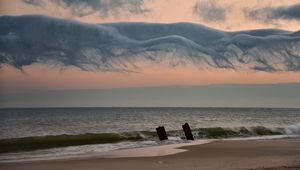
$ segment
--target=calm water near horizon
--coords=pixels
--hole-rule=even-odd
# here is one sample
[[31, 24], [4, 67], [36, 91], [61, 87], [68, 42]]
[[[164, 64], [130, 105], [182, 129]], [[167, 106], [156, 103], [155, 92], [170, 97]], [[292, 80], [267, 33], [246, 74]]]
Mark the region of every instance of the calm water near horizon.
[[167, 131], [172, 130], [177, 130], [181, 129], [181, 125], [188, 121], [192, 129], [196, 128], [219, 127], [245, 127], [262, 126], [270, 128], [284, 128], [300, 122], [300, 109], [295, 108], [291, 109], [286, 108], [282, 109], [278, 108], [274, 109], [256, 108], [37, 108], [15, 109], [10, 108], [8, 109], [0, 109], [0, 139], [33, 136], [56, 135], [63, 134], [73, 134], [96, 133], [115, 132], [113, 133], [139, 131], [154, 131], [157, 126], [164, 125]]

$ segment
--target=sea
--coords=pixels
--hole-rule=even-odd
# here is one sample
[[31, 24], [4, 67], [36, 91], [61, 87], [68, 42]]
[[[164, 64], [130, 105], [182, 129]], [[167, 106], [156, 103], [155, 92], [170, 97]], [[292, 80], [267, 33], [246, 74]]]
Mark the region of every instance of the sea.
[[[114, 150], [154, 146], [188, 142], [185, 138], [182, 128], [183, 123], [189, 123], [196, 140], [212, 140], [228, 138], [249, 138], [253, 137], [268, 138], [273, 135], [277, 137], [297, 136], [300, 135], [300, 108], [194, 108], [172, 107], [142, 108], [108, 107], [106, 108], [1, 108], [0, 111], [0, 147], [6, 147], [1, 142], [6, 140], [31, 139], [38, 137], [57, 136], [64, 135], [68, 138], [68, 135], [81, 137], [86, 134], [117, 134], [124, 138], [119, 141], [108, 142], [60, 147], [0, 153], [0, 162], [10, 162], [58, 158], [64, 158], [91, 154], [95, 155], [109, 152]], [[164, 126], [170, 139], [162, 142], [157, 138], [155, 130], [159, 126]], [[137, 140], [126, 140], [131, 135], [138, 135]]]

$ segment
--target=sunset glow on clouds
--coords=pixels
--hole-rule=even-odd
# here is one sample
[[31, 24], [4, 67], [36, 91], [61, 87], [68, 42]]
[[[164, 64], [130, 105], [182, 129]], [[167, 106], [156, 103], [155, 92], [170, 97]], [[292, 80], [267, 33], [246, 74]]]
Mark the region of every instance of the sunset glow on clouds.
[[[123, 87], [217, 84], [232, 83], [261, 83], [300, 82], [300, 18], [300, 6], [297, 0], [281, 1], [266, 0], [262, 1], [243, 1], [201, 0], [185, 1], [167, 0], [163, 1], [153, 0], [118, 0], [112, 1], [106, 0], [74, 1], [62, 0], [40, 1], [34, 0], [12, 1], [0, 0], [0, 24], [6, 26], [0, 27], [0, 62], [2, 66], [0, 72], [0, 92], [27, 91], [61, 89], [89, 89]], [[135, 22], [162, 23], [158, 24], [133, 23], [120, 24], [120, 22]], [[18, 16], [25, 14], [36, 14], [33, 16]], [[249, 31], [254, 29], [266, 29], [259, 31]], [[107, 22], [114, 22], [110, 24], [102, 24]], [[178, 24], [169, 23], [186, 22]]]
[[[267, 28], [279, 28], [294, 31], [299, 30], [299, 11], [297, 6], [300, 2], [297, 0], [248, 0], [244, 1], [236, 0], [190, 0], [186, 1], [178, 0], [96, 0], [82, 1], [76, 0], [72, 1], [66, 0], [17, 0], [13, 1], [7, 0], [1, 0], [0, 15], [7, 15], [39, 14], [62, 18], [79, 20], [83, 22], [93, 23], [114, 22], [125, 22], [123, 21], [138, 22], [167, 23], [184, 22], [189, 22], [203, 24], [217, 29], [233, 31], [250, 29]], [[272, 17], [271, 14], [285, 9], [293, 9], [292, 17], [288, 17], [281, 12], [283, 16]], [[263, 22], [268, 19], [273, 22]], [[253, 17], [255, 13], [258, 17]], [[267, 8], [266, 12], [262, 11]]]

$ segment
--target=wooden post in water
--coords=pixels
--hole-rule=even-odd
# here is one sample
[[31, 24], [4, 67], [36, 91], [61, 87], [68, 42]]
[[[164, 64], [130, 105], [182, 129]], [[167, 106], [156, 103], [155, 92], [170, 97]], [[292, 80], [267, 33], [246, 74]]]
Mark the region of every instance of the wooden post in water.
[[185, 134], [187, 140], [194, 140], [194, 138], [189, 125], [188, 123], [184, 123], [186, 124], [182, 125], [183, 130]]
[[157, 133], [160, 140], [168, 140], [168, 139], [164, 126], [158, 126], [160, 127], [156, 128]]

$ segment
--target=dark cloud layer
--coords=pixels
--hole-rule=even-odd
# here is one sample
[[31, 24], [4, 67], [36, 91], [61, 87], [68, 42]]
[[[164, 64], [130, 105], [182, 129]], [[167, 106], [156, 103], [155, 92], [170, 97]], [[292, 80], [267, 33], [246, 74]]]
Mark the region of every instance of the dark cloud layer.
[[209, 22], [214, 21], [224, 21], [226, 18], [226, 12], [225, 8], [219, 5], [216, 0], [210, 0], [206, 1], [199, 1], [195, 4], [193, 8], [193, 12], [194, 14], [199, 16], [199, 17], [204, 19], [204, 20]]
[[246, 9], [245, 12], [246, 16], [252, 19], [258, 20], [267, 23], [273, 23], [273, 21], [278, 19], [293, 20], [300, 20], [300, 4], [295, 4], [290, 6], [272, 7], [268, 7], [252, 10]]
[[[110, 15], [117, 17], [121, 16], [120, 15], [120, 12], [122, 12], [122, 15], [127, 14], [143, 14], [149, 11], [149, 10], [144, 8], [143, 6], [144, 4], [144, 0], [49, 0], [48, 2], [58, 6], [62, 7], [70, 12], [73, 16], [77, 16], [80, 17], [96, 13], [100, 15], [100, 17], [106, 17]], [[46, 2], [45, 0], [23, 0], [23, 2], [32, 5], [41, 7], [45, 6]]]
[[62, 66], [74, 66], [86, 70], [117, 71], [135, 71], [139, 67], [136, 63], [142, 61], [157, 63], [166, 62], [170, 67], [174, 67], [191, 63], [200, 68], [205, 68], [209, 67], [240, 70], [241, 69], [247, 69], [271, 72], [278, 71], [300, 71], [300, 31], [294, 32], [273, 29], [242, 31], [238, 32], [225, 32], [213, 29], [200, 25], [188, 23], [161, 24], [137, 23], [87, 24], [75, 21], [66, 20], [34, 15], [27, 16], [0, 16], [0, 63], [13, 65], [18, 68], [36, 63], [55, 63]]
[[29, 4], [35, 6], [43, 7], [45, 4], [46, 3], [42, 0], [22, 0], [24, 3]]

